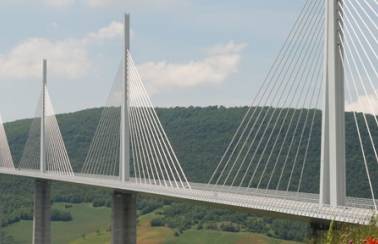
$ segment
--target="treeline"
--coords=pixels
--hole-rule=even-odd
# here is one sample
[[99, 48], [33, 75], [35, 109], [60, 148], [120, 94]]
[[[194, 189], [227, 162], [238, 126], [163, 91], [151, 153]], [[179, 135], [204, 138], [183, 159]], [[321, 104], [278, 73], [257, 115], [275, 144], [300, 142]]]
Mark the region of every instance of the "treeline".
[[186, 230], [191, 229], [195, 229], [199, 230], [203, 229], [224, 231], [229, 232], [252, 232], [265, 234], [271, 237], [279, 239], [302, 241], [307, 238], [309, 231], [309, 225], [299, 221], [285, 220], [266, 217], [260, 217], [255, 215], [223, 209], [215, 209], [202, 206], [193, 206], [189, 204], [181, 203], [173, 203], [157, 211], [158, 217], [151, 220], [151, 226], [166, 226], [175, 230], [175, 235], [180, 235]]
[[[33, 215], [32, 208], [22, 208], [14, 211], [10, 214], [6, 215], [6, 214], [3, 215], [2, 220], [2, 225], [3, 227], [17, 222], [23, 220], [33, 220]], [[66, 211], [59, 209], [52, 209], [51, 212], [51, 221], [67, 222], [72, 220], [72, 216], [70, 212], [71, 211]]]

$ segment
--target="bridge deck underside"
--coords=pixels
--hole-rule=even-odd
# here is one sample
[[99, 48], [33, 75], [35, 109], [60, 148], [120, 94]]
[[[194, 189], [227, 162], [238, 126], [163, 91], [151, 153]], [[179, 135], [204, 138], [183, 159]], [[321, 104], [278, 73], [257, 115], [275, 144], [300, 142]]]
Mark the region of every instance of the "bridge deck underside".
[[70, 176], [55, 174], [53, 172], [45, 173], [35, 170], [24, 170], [0, 169], [0, 174], [4, 174], [45, 179], [64, 182], [73, 183], [138, 192], [146, 194], [158, 195], [171, 198], [221, 205], [238, 208], [247, 209], [251, 211], [258, 211], [276, 213], [280, 215], [294, 216], [305, 219], [332, 220], [357, 224], [369, 224], [375, 215], [375, 211], [371, 208], [373, 204], [371, 199], [352, 198], [348, 198], [347, 205], [342, 207], [320, 206], [317, 194], [305, 193], [295, 193], [289, 192], [268, 190], [246, 189], [235, 187], [223, 187], [211, 185], [195, 183], [191, 183], [192, 189], [166, 187], [159, 185], [140, 183], [136, 178], [123, 183], [116, 177], [93, 176], [76, 174], [75, 176]]

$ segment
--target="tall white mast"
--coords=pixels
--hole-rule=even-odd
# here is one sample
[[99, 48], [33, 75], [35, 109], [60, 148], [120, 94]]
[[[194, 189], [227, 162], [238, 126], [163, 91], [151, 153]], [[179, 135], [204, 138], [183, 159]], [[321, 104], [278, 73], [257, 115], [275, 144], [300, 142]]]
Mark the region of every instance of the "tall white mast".
[[344, 90], [344, 71], [340, 53], [342, 33], [339, 25], [343, 23], [340, 17], [341, 11], [339, 5], [344, 0], [326, 0], [326, 13], [325, 70], [324, 109], [322, 119], [322, 145], [321, 166], [320, 189], [320, 204], [329, 204], [332, 206], [337, 206], [344, 205], [346, 194], [346, 185], [345, 146], [345, 113]]
[[46, 107], [46, 96], [47, 76], [47, 61], [45, 58], [43, 61], [43, 69], [42, 90], [42, 100], [41, 104], [42, 108], [41, 116], [41, 120], [40, 145], [40, 169], [41, 173], [46, 172], [47, 167], [46, 166], [46, 150], [45, 135]]
[[119, 172], [120, 177], [122, 181], [127, 181], [130, 177], [130, 149], [129, 147], [130, 143], [129, 126], [128, 109], [129, 111], [128, 105], [129, 107], [128, 100], [128, 54], [130, 47], [130, 18], [129, 14], [125, 14], [124, 21], [124, 94], [123, 101], [121, 109], [121, 156]]

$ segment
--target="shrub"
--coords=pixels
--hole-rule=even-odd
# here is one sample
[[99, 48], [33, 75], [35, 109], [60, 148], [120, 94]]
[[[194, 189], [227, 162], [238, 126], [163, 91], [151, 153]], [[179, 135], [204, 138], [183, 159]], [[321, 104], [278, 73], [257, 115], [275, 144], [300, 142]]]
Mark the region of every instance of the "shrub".
[[65, 222], [70, 221], [72, 220], [72, 216], [70, 212], [57, 209], [53, 209], [51, 213], [51, 220], [54, 221], [61, 221]]
[[93, 201], [92, 204], [93, 207], [102, 207], [106, 206], [106, 201], [103, 199], [97, 199]]
[[218, 230], [218, 227], [216, 223], [209, 223], [206, 225], [206, 229], [213, 230]]
[[158, 218], [155, 218], [151, 220], [150, 224], [153, 228], [154, 227], [164, 226], [164, 223], [162, 219]]
[[223, 223], [220, 227], [222, 231], [231, 232], [239, 232], [240, 230], [239, 226], [235, 225], [231, 223]]

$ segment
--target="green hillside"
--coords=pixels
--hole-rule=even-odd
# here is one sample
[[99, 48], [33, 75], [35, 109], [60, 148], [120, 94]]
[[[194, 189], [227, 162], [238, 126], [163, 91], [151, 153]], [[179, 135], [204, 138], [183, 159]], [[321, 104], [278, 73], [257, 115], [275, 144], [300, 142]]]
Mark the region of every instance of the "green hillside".
[[[67, 210], [67, 204], [54, 204], [53, 208], [64, 209], [72, 213], [73, 220], [69, 222], [53, 222], [52, 227], [52, 236], [54, 244], [101, 244], [110, 243], [111, 234], [109, 225], [111, 212], [109, 208], [95, 208], [88, 204], [71, 204]], [[182, 234], [177, 236], [173, 230], [167, 227], [152, 227], [150, 221], [156, 217], [156, 213], [149, 213], [138, 218], [138, 244], [189, 244], [212, 243], [216, 242], [220, 244], [238, 243], [243, 244], [253, 243], [268, 244], [295, 244], [295, 242], [282, 241], [270, 238], [260, 234], [246, 233], [237, 233], [223, 232], [211, 230], [203, 230], [191, 229]], [[32, 221], [28, 221], [21, 221], [5, 228], [6, 233], [14, 237], [13, 242], [19, 244], [29, 244], [32, 233]]]
[[[215, 168], [247, 108], [246, 107], [228, 108], [214, 106], [205, 108], [193, 107], [159, 108], [157, 112], [170, 139], [184, 170], [190, 181], [201, 182], [206, 182]], [[190, 235], [189, 229], [198, 228], [210, 229], [211, 223], [224, 221], [233, 225], [237, 225], [241, 233], [252, 232], [264, 233], [273, 237], [294, 240], [303, 240], [308, 230], [308, 225], [296, 222], [257, 217], [243, 213], [237, 213], [226, 210], [211, 209], [166, 201], [160, 200], [139, 198], [138, 207], [142, 213], [148, 213], [163, 206], [169, 206], [164, 209], [161, 221], [181, 235]], [[57, 117], [74, 170], [80, 169], [99, 120], [101, 109], [90, 109], [74, 113], [59, 115]], [[2, 225], [8, 225], [21, 220], [30, 219], [31, 213], [33, 184], [29, 178], [1, 176], [0, 181], [0, 199], [2, 203]], [[350, 113], [346, 118], [348, 196], [369, 197], [368, 185], [358, 143], [356, 131], [353, 126], [354, 121]], [[53, 202], [67, 202], [74, 203], [91, 202], [96, 206], [110, 206], [110, 191], [105, 189], [58, 183], [52, 183]], [[19, 161], [28, 133], [31, 120], [21, 120], [5, 124], [12, 152], [15, 162]], [[317, 192], [319, 184], [319, 161], [320, 151], [319, 147], [313, 147], [310, 152], [305, 172], [305, 178], [301, 190], [308, 192]], [[368, 158], [374, 189], [378, 190], [378, 167], [374, 162], [373, 158]], [[320, 144], [320, 114], [318, 110], [317, 118], [314, 128], [314, 145]], [[374, 138], [378, 139], [378, 130], [372, 132]], [[369, 123], [374, 123], [373, 117], [369, 116]], [[214, 231], [222, 228], [218, 227]]]

